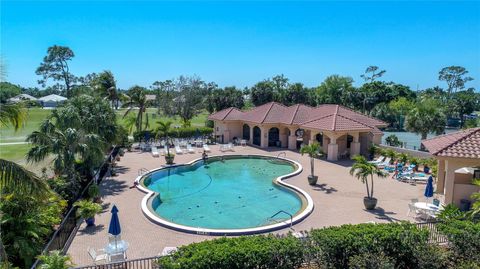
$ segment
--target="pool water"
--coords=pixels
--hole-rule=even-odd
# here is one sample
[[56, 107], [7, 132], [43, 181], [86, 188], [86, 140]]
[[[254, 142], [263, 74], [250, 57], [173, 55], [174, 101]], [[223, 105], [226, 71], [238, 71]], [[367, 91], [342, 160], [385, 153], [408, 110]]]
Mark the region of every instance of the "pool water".
[[159, 194], [152, 202], [152, 208], [159, 217], [171, 222], [187, 226], [214, 229], [239, 229], [257, 227], [275, 223], [291, 218], [288, 214], [281, 213], [272, 219], [271, 216], [282, 210], [294, 215], [302, 209], [302, 201], [299, 195], [287, 188], [273, 183], [274, 178], [294, 172], [296, 168], [288, 162], [255, 157], [237, 157], [223, 160], [210, 160], [207, 166], [203, 165], [203, 160], [191, 165], [159, 170], [153, 173], [143, 181], [147, 188]]

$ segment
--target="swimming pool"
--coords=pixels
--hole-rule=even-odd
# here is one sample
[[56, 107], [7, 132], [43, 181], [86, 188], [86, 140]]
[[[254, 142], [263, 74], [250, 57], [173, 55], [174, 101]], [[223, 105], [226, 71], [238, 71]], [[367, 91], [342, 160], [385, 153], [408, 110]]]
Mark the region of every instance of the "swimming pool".
[[250, 155], [248, 156], [214, 156], [209, 158], [207, 166], [202, 160], [197, 160], [188, 164], [155, 170], [140, 178], [139, 187], [149, 193], [144, 199], [142, 207], [147, 217], [160, 224], [178, 230], [206, 234], [245, 234], [269, 231], [289, 226], [292, 218], [293, 224], [306, 217], [313, 209], [313, 204], [310, 197], [303, 190], [283, 182], [282, 179], [300, 173], [302, 169], [300, 164], [284, 158], [275, 158], [263, 156]]

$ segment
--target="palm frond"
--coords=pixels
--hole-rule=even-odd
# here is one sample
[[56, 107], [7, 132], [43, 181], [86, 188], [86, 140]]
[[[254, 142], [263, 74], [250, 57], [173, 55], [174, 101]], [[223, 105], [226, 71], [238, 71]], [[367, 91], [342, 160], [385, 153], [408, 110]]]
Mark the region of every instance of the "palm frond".
[[33, 173], [27, 170], [21, 166], [13, 162], [2, 159], [0, 159], [0, 190], [8, 189], [9, 191], [18, 192], [39, 197], [47, 197], [50, 192], [49, 188], [45, 181], [38, 177]]

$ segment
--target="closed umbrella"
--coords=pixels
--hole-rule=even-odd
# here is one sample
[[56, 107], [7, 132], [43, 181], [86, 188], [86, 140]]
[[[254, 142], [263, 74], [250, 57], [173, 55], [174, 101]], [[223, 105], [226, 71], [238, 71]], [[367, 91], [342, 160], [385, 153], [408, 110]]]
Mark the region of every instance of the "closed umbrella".
[[433, 185], [433, 178], [431, 175], [428, 179], [425, 190], [424, 195], [427, 199], [428, 201], [428, 198], [433, 197], [434, 188]]
[[115, 238], [115, 246], [117, 243], [117, 237], [121, 232], [121, 228], [118, 216], [118, 210], [116, 206], [114, 205], [112, 208], [111, 212], [112, 214], [110, 223], [108, 233], [112, 234]]

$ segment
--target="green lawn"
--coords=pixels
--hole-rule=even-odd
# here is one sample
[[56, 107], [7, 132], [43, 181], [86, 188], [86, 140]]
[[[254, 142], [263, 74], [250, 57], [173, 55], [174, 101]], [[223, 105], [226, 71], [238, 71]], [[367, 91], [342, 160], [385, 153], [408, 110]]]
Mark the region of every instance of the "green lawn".
[[10, 126], [0, 128], [0, 143], [17, 142], [23, 142], [29, 134], [38, 129], [42, 121], [49, 115], [50, 115], [52, 110], [37, 108], [28, 108], [27, 120], [24, 126], [15, 132], [15, 130]]
[[[1, 143], [24, 142], [27, 136], [34, 131], [38, 129], [42, 121], [49, 115], [50, 115], [52, 110], [47, 110], [39, 108], [30, 108], [28, 111], [27, 121], [23, 127], [16, 131], [10, 126], [0, 128], [0, 158], [10, 160], [21, 163], [25, 163], [24, 156], [30, 148], [30, 144], [1, 145]], [[158, 126], [157, 121], [161, 120], [163, 121], [168, 120], [172, 121], [177, 125], [181, 124], [180, 117], [162, 117], [158, 116], [156, 108], [148, 108], [147, 112], [149, 115], [150, 128], [154, 129]], [[209, 112], [204, 111], [192, 119], [192, 126], [204, 126], [208, 113]], [[116, 111], [117, 116], [117, 120], [119, 123], [123, 123], [123, 116], [126, 110], [127, 109], [120, 109]], [[139, 110], [134, 110], [130, 113], [136, 114]]]

